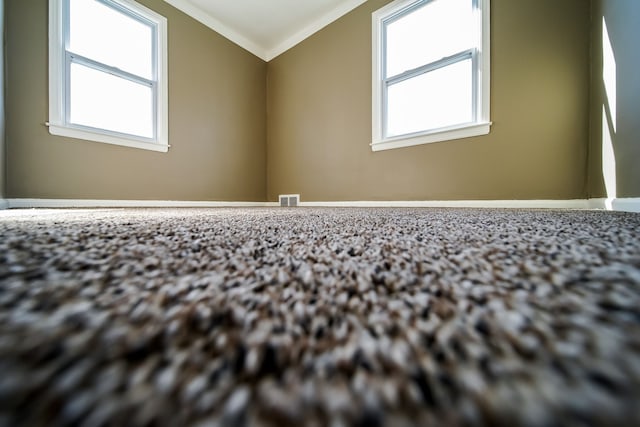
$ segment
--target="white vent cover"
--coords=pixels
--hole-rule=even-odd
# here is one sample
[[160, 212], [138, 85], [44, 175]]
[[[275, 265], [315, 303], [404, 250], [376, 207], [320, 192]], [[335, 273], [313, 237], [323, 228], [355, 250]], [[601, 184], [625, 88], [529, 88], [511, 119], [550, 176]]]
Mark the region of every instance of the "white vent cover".
[[300, 195], [298, 194], [293, 194], [289, 195], [279, 195], [280, 206], [283, 207], [297, 207], [299, 204]]

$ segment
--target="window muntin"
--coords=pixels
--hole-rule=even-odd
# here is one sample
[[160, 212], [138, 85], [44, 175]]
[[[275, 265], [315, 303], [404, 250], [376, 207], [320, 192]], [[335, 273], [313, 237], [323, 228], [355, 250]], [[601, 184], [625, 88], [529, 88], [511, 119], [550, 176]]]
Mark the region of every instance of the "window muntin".
[[428, 2], [418, 2], [384, 21], [385, 36], [386, 66], [385, 77], [390, 77], [475, 47], [475, 36], [472, 4], [472, 0], [433, 0]]
[[50, 25], [52, 34], [50, 38], [50, 117], [49, 130], [53, 134], [167, 152], [168, 147], [167, 134], [166, 19], [131, 0], [50, 0]]
[[126, 9], [120, 8], [116, 4], [106, 3], [96, 0], [69, 0], [68, 51], [95, 61], [127, 72], [149, 80], [154, 79], [154, 52], [156, 33], [154, 24]]
[[[373, 78], [373, 150], [385, 149], [489, 133], [489, 87], [488, 0], [397, 0], [373, 14], [374, 33]], [[469, 135], [459, 130], [464, 128], [470, 129]]]
[[392, 137], [416, 133], [429, 129], [439, 129], [462, 123], [468, 123], [473, 121], [472, 94], [472, 60], [468, 58], [444, 67], [438, 68], [430, 72], [422, 73], [412, 78], [390, 85], [387, 92], [388, 108], [386, 128], [388, 135]]

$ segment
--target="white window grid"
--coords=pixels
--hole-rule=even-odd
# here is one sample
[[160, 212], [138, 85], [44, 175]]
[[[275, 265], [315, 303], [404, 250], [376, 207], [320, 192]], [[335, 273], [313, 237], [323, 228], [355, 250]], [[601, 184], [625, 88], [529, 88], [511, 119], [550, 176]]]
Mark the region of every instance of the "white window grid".
[[[120, 69], [73, 52], [69, 50], [69, 33], [70, 27], [69, 0], [49, 0], [49, 120], [46, 124], [51, 134], [55, 135], [163, 152], [167, 152], [169, 148], [168, 139], [168, 87], [167, 64], [167, 39], [166, 18], [132, 0], [96, 0], [102, 4], [114, 9], [152, 28], [152, 74], [150, 79]], [[70, 64], [78, 64], [125, 79], [138, 84], [150, 87], [152, 91], [153, 109], [153, 137], [151, 138], [77, 124], [70, 123]]]
[[[65, 62], [64, 97], [64, 114], [63, 119], [66, 126], [119, 136], [132, 137], [152, 142], [157, 139], [158, 109], [158, 86], [157, 82], [158, 70], [157, 52], [158, 40], [158, 32], [157, 25], [128, 8], [109, 0], [95, 0], [105, 6], [113, 9], [151, 28], [152, 32], [152, 79], [147, 79], [143, 77], [75, 53], [69, 49], [70, 41], [70, 0], [64, 0], [63, 7], [63, 16], [64, 22], [63, 29]], [[70, 97], [71, 83], [70, 78], [71, 74], [70, 70], [72, 62], [105, 73], [151, 88], [152, 92], [152, 124], [153, 135], [150, 139], [139, 135], [125, 134], [111, 130], [95, 128], [80, 124], [70, 122], [71, 95]]]
[[[373, 15], [374, 33], [373, 31], [374, 65], [373, 82], [374, 86], [373, 119], [373, 134], [374, 140], [371, 145], [374, 150], [387, 148], [376, 148], [388, 144], [388, 148], [397, 148], [419, 144], [424, 142], [393, 142], [432, 134], [435, 136], [423, 138], [427, 142], [435, 142], [462, 137], [487, 134], [491, 123], [489, 119], [489, 17], [489, 0], [473, 0], [472, 5], [476, 15], [477, 37], [476, 45], [482, 47], [482, 52], [476, 46], [392, 76], [387, 76], [387, 42], [386, 38], [387, 26], [435, 0], [406, 0], [392, 13], [384, 14], [384, 9], [393, 7], [393, 2]], [[388, 118], [388, 90], [393, 85], [469, 59], [472, 61], [472, 121], [438, 129], [429, 129], [412, 133], [389, 137], [387, 132]], [[451, 131], [452, 138], [440, 137], [436, 134]], [[470, 131], [460, 130], [465, 124]], [[382, 11], [382, 19], [378, 16]]]

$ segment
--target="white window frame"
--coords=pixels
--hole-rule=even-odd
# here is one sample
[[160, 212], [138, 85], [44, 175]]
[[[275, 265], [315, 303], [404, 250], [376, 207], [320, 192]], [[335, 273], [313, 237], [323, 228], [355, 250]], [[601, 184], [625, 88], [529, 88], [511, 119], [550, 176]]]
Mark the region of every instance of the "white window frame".
[[[168, 137], [168, 105], [167, 22], [166, 18], [132, 0], [98, 0], [103, 4], [153, 28], [154, 29], [153, 46], [154, 62], [151, 80], [146, 79], [68, 51], [69, 11], [69, 0], [49, 0], [49, 122], [47, 123], [50, 133], [54, 135], [162, 152], [167, 152], [169, 148]], [[69, 123], [69, 70], [71, 62], [81, 64], [152, 88], [154, 100], [154, 137], [148, 138]]]
[[[478, 45], [474, 48], [433, 62], [390, 78], [385, 75], [386, 52], [385, 25], [434, 0], [395, 0], [372, 14], [372, 45], [373, 49], [372, 74], [372, 140], [371, 147], [373, 151], [386, 150], [489, 134], [491, 124], [490, 115], [490, 0], [474, 0], [476, 25], [478, 29]], [[474, 69], [473, 122], [444, 128], [432, 129], [409, 134], [390, 137], [386, 136], [385, 126], [387, 114], [386, 93], [389, 85], [395, 81], [415, 77], [426, 72], [432, 71], [468, 58], [472, 58]]]

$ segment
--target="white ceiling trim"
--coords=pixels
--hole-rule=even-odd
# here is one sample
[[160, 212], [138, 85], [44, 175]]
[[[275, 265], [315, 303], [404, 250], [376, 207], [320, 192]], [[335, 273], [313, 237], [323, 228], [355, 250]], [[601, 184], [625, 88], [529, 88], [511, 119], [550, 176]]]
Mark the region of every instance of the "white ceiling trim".
[[266, 49], [232, 29], [197, 6], [187, 0], [163, 0], [190, 16], [218, 33], [238, 45], [264, 60], [267, 61]]
[[267, 61], [273, 59], [301, 42], [359, 6], [368, 0], [349, 0], [344, 2], [329, 12], [323, 15], [305, 28], [289, 37], [272, 49], [267, 51], [266, 54]]
[[187, 0], [163, 0], [165, 1], [233, 42], [257, 56], [265, 61], [269, 61], [283, 53], [365, 2], [368, 0], [346, 0], [337, 7], [320, 17], [312, 23], [302, 30], [290, 36], [273, 48], [262, 46], [229, 27], [222, 22], [189, 1]]

